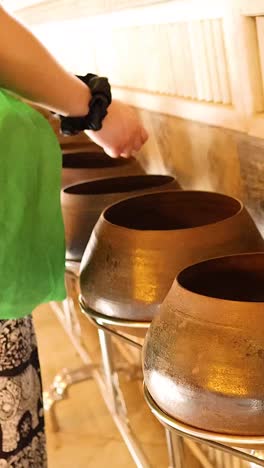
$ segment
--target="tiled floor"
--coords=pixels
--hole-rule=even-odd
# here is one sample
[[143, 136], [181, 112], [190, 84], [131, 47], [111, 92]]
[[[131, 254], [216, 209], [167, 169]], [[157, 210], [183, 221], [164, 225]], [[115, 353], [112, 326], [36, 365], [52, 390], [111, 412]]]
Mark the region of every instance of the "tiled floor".
[[[97, 387], [93, 381], [86, 381], [70, 388], [69, 398], [57, 405], [57, 414], [60, 430], [56, 434], [52, 429], [50, 418], [47, 418], [47, 427], [49, 468], [131, 468], [135, 466], [110, 416]], [[48, 387], [51, 383], [55, 374], [64, 367], [75, 368], [82, 365], [81, 361], [54, 314], [48, 306], [42, 306], [34, 314], [39, 344], [44, 388]], [[167, 456], [163, 429], [151, 414], [144, 401], [142, 393], [142, 381], [130, 381], [123, 384], [127, 404], [133, 427], [138, 436], [151, 463], [154, 468], [164, 468], [168, 466]], [[96, 331], [89, 323], [88, 328], [88, 347], [94, 359], [99, 359], [99, 352]], [[184, 468], [198, 468], [201, 466], [187, 455]]]

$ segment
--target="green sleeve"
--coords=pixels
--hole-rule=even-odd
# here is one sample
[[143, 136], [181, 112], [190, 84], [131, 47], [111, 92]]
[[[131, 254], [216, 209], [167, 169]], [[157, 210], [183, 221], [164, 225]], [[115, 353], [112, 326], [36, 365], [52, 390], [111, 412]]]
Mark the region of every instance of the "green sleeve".
[[33, 109], [0, 89], [0, 319], [18, 318], [29, 314], [37, 305], [54, 300], [62, 300], [65, 296], [64, 276], [65, 260], [64, 230], [60, 204], [61, 168], [61, 155], [60, 148], [55, 135], [49, 124], [43, 116]]

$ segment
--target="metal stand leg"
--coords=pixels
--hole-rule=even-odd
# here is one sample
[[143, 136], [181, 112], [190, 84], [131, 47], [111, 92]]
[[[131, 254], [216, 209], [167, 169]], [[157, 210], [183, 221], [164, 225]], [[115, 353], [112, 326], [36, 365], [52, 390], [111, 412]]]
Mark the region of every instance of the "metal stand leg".
[[183, 441], [181, 437], [176, 435], [176, 437], [167, 427], [165, 430], [167, 446], [169, 458], [169, 468], [184, 468], [183, 461], [184, 457], [183, 450]]
[[[57, 403], [67, 397], [67, 388], [74, 383], [93, 378], [96, 382], [107, 407], [135, 463], [138, 468], [150, 468], [150, 465], [129, 424], [126, 407], [122, 393], [119, 387], [119, 382], [117, 370], [125, 371], [130, 370], [125, 367], [115, 369], [113, 364], [112, 341], [110, 336], [103, 331], [100, 331], [99, 336], [102, 354], [102, 359], [104, 375], [98, 370], [98, 366], [93, 363], [86, 349], [82, 343], [82, 339], [81, 330], [71, 293], [71, 287], [75, 286], [68, 281], [67, 286], [68, 296], [61, 306], [57, 303], [53, 302], [51, 306], [67, 334], [71, 340], [74, 347], [85, 365], [83, 368], [72, 371], [64, 371], [56, 377], [50, 389], [44, 393], [44, 408], [49, 412], [54, 431], [60, 430], [56, 416], [55, 410]], [[72, 282], [76, 281], [73, 277]]]
[[119, 411], [119, 406], [117, 390], [117, 386], [118, 378], [117, 374], [114, 369], [113, 361], [112, 348], [112, 341], [111, 337], [101, 330], [98, 330], [99, 339], [101, 350], [102, 356], [102, 360], [103, 368], [105, 376], [106, 384], [107, 389], [113, 411]]
[[102, 353], [102, 361], [105, 380], [106, 392], [108, 397], [108, 405], [113, 419], [117, 426], [137, 467], [140, 468], [150, 468], [150, 464], [135, 437], [128, 421], [126, 405], [119, 385], [118, 375], [114, 367], [113, 360], [112, 339], [110, 335], [99, 329], [98, 331], [100, 344]]

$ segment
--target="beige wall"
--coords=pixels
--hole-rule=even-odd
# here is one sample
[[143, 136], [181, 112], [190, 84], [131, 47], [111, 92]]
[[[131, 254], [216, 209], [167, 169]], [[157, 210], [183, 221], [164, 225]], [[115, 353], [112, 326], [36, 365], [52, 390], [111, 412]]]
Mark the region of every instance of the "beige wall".
[[141, 2], [137, 0], [101, 0], [97, 2], [90, 0], [42, 0], [41, 2], [16, 11], [20, 18], [25, 21], [66, 67], [76, 73], [85, 73], [89, 70], [109, 76], [116, 96], [142, 108], [244, 132], [254, 136], [262, 136], [264, 128], [264, 0], [148, 0]]
[[176, 175], [183, 188], [214, 191], [219, 191], [243, 199], [249, 208], [260, 229], [264, 234], [264, 140], [246, 135], [242, 133], [179, 119], [175, 117], [145, 111], [141, 111], [141, 115], [150, 134], [150, 139], [142, 151], [140, 156], [145, 166], [149, 172], [170, 173]]
[[96, 2], [89, 0], [45, 0], [40, 3], [17, 12], [66, 67], [74, 72], [83, 73], [93, 71], [110, 77], [115, 96], [138, 107], [150, 133], [150, 139], [140, 155], [149, 173], [174, 173], [185, 188], [215, 190], [243, 198], [251, 210], [261, 229], [264, 230], [264, 196], [264, 142], [261, 138], [264, 134], [264, 22], [264, 0], [183, 0], [161, 1], [113, 0]]
[[19, 11], [20, 17], [29, 23], [34, 24], [49, 21], [51, 17], [59, 17], [59, 20], [76, 18], [88, 15], [109, 12], [115, 10], [120, 10], [138, 6], [148, 5], [157, 3], [161, 3], [167, 0], [2, 0], [3, 4], [12, 11]]

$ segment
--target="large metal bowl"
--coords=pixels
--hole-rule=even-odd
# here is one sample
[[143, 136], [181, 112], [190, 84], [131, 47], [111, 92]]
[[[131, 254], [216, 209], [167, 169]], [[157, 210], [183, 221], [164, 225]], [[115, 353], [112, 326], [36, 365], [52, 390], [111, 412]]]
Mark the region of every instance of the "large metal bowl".
[[248, 212], [240, 201], [226, 195], [210, 192], [176, 190], [155, 193], [133, 197], [115, 204], [105, 210], [96, 225], [84, 254], [81, 265], [81, 291], [83, 304], [104, 315], [130, 320], [151, 321], [156, 314], [160, 305], [165, 298], [178, 272], [190, 264], [215, 256], [242, 252], [263, 250], [263, 240]]
[[188, 425], [207, 431], [235, 436], [264, 436], [264, 252], [230, 256], [214, 259], [191, 266], [181, 272], [175, 281], [158, 314], [150, 326], [144, 345], [144, 374], [146, 387], [159, 408], [171, 417]]
[[157, 190], [164, 191], [179, 188], [178, 182], [172, 176], [154, 175], [141, 175], [137, 176], [129, 176], [99, 179], [69, 186], [63, 189], [61, 193], [61, 201], [64, 220], [66, 239], [66, 256], [67, 260], [81, 261], [84, 252], [94, 227], [102, 211], [109, 205], [131, 195], [146, 193]]
[[109, 177], [115, 177], [129, 175], [137, 175], [144, 174], [144, 171], [137, 160], [134, 158], [124, 159], [126, 158], [111, 158], [103, 152], [97, 151], [88, 151], [84, 152], [77, 152], [75, 153], [63, 154], [62, 183], [62, 187], [98, 178]]

